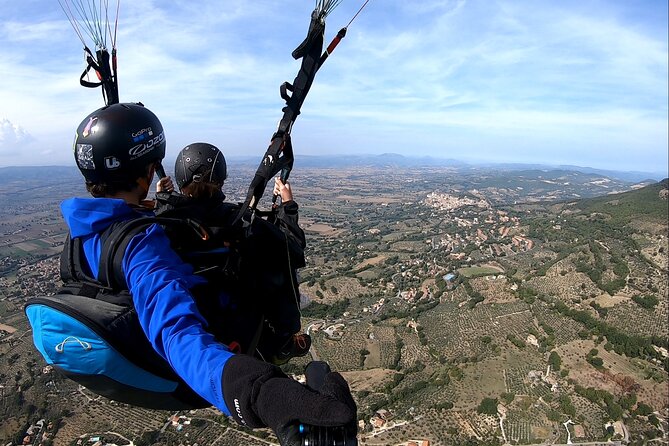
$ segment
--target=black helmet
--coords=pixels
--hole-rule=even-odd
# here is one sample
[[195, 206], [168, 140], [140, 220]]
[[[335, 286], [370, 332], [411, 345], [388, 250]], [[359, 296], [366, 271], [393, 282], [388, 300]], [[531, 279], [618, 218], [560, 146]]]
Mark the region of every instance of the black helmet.
[[193, 143], [182, 149], [178, 155], [175, 164], [175, 179], [180, 190], [192, 182], [204, 181], [205, 182], [222, 184], [227, 176], [227, 168], [225, 159], [219, 148], [207, 143]]
[[74, 154], [77, 165], [86, 180], [94, 183], [133, 180], [144, 174], [147, 164], [164, 158], [166, 143], [162, 125], [156, 116], [140, 103], [117, 103], [99, 109], [89, 115], [82, 121], [77, 130], [74, 145]]

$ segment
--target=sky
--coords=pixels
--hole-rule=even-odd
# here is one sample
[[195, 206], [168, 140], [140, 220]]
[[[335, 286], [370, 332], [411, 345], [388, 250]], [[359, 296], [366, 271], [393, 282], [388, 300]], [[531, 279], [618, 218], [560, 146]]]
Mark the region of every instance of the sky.
[[[349, 28], [347, 36], [319, 72], [292, 131], [297, 166], [300, 154], [335, 156], [394, 153], [410, 156], [427, 156], [477, 162], [567, 164], [625, 171], [668, 172], [668, 13], [666, 0], [372, 0]], [[166, 131], [168, 159], [190, 142], [205, 141], [217, 145], [227, 155], [262, 156], [281, 116], [280, 83], [293, 80], [300, 65], [289, 54], [304, 39], [315, 0], [204, 0], [192, 1], [120, 0], [117, 36], [120, 102], [142, 102], [159, 117]], [[78, 78], [85, 67], [82, 45], [56, 0], [0, 0], [0, 165], [73, 165], [72, 144], [75, 128], [86, 115], [104, 105], [100, 89], [81, 88]], [[364, 0], [344, 0], [327, 19], [326, 44], [353, 16]], [[115, 0], [109, 0], [112, 19], [115, 15]]]

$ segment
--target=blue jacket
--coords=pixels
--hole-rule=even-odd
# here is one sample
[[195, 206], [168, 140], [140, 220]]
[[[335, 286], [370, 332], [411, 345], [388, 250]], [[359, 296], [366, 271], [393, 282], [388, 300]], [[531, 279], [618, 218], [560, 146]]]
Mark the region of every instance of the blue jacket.
[[[198, 394], [226, 414], [231, 415], [223, 399], [222, 374], [225, 363], [233, 355], [226, 346], [215, 340], [214, 336], [206, 331], [207, 322], [199, 312], [189, 289], [206, 280], [194, 275], [191, 266], [183, 262], [171, 248], [169, 240], [160, 226], [154, 225], [132, 239], [123, 257], [123, 269], [142, 328], [156, 352], [164, 358], [181, 378]], [[85, 257], [93, 277], [97, 277], [101, 251], [100, 234], [113, 223], [147, 215], [129, 206], [124, 200], [104, 198], [73, 198], [64, 201], [61, 205], [63, 216], [70, 229], [71, 237], [82, 239]]]

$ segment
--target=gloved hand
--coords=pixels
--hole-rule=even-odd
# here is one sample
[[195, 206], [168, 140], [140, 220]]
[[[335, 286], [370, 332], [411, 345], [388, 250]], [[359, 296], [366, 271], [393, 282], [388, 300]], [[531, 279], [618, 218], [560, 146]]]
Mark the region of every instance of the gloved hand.
[[286, 376], [278, 367], [245, 355], [235, 355], [228, 360], [224, 368], [222, 381], [225, 402], [237, 422], [250, 428], [269, 427], [274, 431], [283, 446], [301, 446], [298, 428], [300, 423], [316, 426], [342, 426], [355, 424], [357, 409], [346, 382], [340, 374], [332, 372], [326, 375], [320, 391], [315, 391]]

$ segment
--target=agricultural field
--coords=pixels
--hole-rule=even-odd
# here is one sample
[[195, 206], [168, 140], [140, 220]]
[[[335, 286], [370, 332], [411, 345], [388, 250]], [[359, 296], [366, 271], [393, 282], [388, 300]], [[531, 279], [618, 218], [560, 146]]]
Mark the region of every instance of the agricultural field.
[[490, 266], [473, 266], [471, 267], [466, 267], [458, 269], [458, 273], [468, 278], [479, 277], [494, 275], [504, 273], [504, 270], [498, 267]]
[[[669, 387], [666, 376], [657, 367], [607, 350], [591, 341], [574, 341], [557, 348], [565, 366], [569, 371], [569, 378], [583, 387], [594, 387], [606, 390], [614, 395], [621, 396], [633, 389], [638, 400], [656, 408], [668, 407], [669, 403]], [[603, 359], [603, 367], [599, 368], [595, 367], [587, 361], [588, 354], [593, 348], [598, 350], [597, 356]]]
[[[308, 236], [307, 266], [299, 271], [304, 303], [302, 326], [313, 338], [311, 354], [282, 365], [285, 372], [299, 377], [311, 359], [325, 360], [348, 380], [365, 426], [359, 435], [361, 445], [404, 445], [410, 440], [430, 440], [430, 445], [471, 444], [501, 444], [505, 439], [512, 444], [551, 444], [567, 442], [566, 420], [574, 443], [610, 440], [607, 422], [621, 422], [631, 434], [667, 443], [669, 398], [666, 352], [668, 324], [666, 221], [658, 219], [664, 202], [653, 201], [647, 209], [627, 196], [603, 201], [573, 201], [572, 195], [593, 196], [599, 188], [577, 174], [526, 171], [521, 178], [501, 173], [438, 168], [353, 167], [347, 170], [316, 168], [298, 171], [291, 178], [300, 207], [300, 221]], [[266, 445], [274, 439], [265, 431], [251, 432], [235, 427], [218, 412], [206, 409], [188, 415], [196, 422], [178, 431], [170, 425], [161, 433], [171, 413], [134, 408], [106, 401], [49, 370], [31, 345], [31, 333], [21, 309], [29, 295], [54, 293], [58, 286], [58, 254], [65, 232], [56, 203], [39, 194], [16, 196], [0, 218], [0, 325], [0, 384], [4, 388], [0, 409], [4, 420], [0, 437], [5, 445], [38, 415], [60, 422], [54, 444], [68, 445], [85, 433], [118, 431], [134, 441], [166, 446], [190, 443]], [[232, 202], [245, 196], [244, 176], [255, 168], [247, 166], [226, 181], [226, 193]], [[80, 183], [70, 179], [56, 195], [64, 197], [81, 192]], [[371, 428], [370, 420], [379, 410], [389, 417], [383, 427]], [[643, 199], [655, 200], [657, 186], [651, 184]], [[624, 210], [621, 216], [609, 216], [611, 205]], [[0, 193], [17, 191], [0, 185]]]

